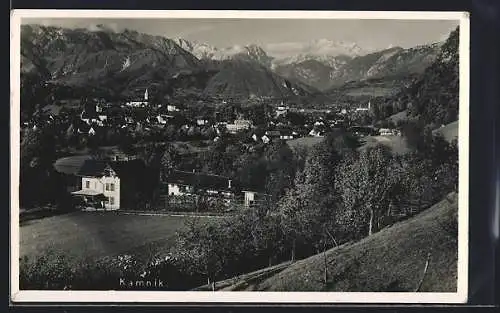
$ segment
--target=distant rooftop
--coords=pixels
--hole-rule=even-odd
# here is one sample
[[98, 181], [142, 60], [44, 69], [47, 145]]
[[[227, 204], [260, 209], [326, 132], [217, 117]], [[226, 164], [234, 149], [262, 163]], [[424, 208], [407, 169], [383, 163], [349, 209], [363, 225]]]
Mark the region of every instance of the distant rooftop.
[[234, 186], [230, 178], [222, 176], [210, 174], [184, 171], [174, 170], [166, 177], [167, 183], [172, 183], [184, 185], [195, 186], [205, 189], [224, 190], [230, 190], [230, 180], [233, 188]]

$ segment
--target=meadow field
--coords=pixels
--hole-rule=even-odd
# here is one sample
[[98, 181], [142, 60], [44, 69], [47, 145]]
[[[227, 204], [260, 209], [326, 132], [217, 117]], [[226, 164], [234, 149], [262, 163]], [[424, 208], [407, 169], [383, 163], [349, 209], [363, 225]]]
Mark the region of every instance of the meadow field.
[[291, 148], [295, 148], [301, 146], [308, 148], [310, 148], [324, 139], [323, 137], [313, 137], [305, 136], [307, 137], [302, 137], [294, 139], [288, 140], [287, 139], [287, 143]]
[[410, 151], [410, 149], [404, 137], [400, 136], [365, 136], [361, 141], [363, 145], [358, 149], [362, 150], [370, 147], [374, 147], [380, 144], [387, 146], [396, 154], [404, 154]]
[[169, 250], [176, 237], [176, 232], [184, 229], [186, 220], [198, 219], [201, 223], [216, 219], [211, 217], [129, 215], [116, 212], [75, 212], [25, 222], [20, 227], [20, 257], [35, 257], [51, 251], [64, 255], [75, 261], [92, 260], [124, 254], [134, 255], [139, 259], [147, 260], [154, 254]]

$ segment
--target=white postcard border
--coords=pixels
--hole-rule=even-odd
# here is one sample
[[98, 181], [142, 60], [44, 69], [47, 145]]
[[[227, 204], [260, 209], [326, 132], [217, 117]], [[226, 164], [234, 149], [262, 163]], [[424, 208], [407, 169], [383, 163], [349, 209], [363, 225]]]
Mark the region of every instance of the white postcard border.
[[[10, 127], [10, 193], [11, 219], [10, 230], [11, 234], [10, 253], [10, 298], [14, 303], [55, 302], [67, 303], [78, 302], [111, 303], [270, 303], [412, 303], [416, 304], [431, 303], [463, 303], [467, 301], [468, 276], [468, 243], [469, 141], [469, 51], [470, 34], [469, 14], [465, 12], [417, 12], [353, 11], [202, 11], [90, 10], [12, 10], [10, 40], [11, 46], [10, 69], [11, 80]], [[22, 18], [103, 18], [107, 19], [126, 18], [156, 18], [257, 19], [392, 19], [415, 20], [460, 20], [459, 50], [460, 62], [459, 127], [459, 219], [458, 276], [456, 293], [343, 292], [209, 292], [199, 291], [191, 292], [145, 291], [19, 291], [19, 203], [20, 95], [20, 27]]]

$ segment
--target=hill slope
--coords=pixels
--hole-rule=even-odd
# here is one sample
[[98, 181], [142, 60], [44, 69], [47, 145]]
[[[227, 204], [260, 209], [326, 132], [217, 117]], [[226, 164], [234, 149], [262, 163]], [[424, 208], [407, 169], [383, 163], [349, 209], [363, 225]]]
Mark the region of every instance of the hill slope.
[[[457, 238], [458, 194], [452, 193], [440, 202], [414, 217], [396, 224], [358, 242], [337, 247], [326, 252], [328, 267], [328, 283], [324, 285], [324, 254], [319, 254], [294, 263], [278, 273], [272, 272], [273, 276], [263, 275], [260, 280], [251, 275], [248, 282], [240, 281], [223, 290], [295, 291], [330, 291], [347, 292], [393, 291], [414, 292], [422, 279], [421, 292], [455, 292], [457, 276]], [[425, 275], [423, 276], [426, 260], [430, 261]]]
[[315, 87], [319, 89], [323, 89], [329, 87], [330, 83], [330, 76], [334, 69], [331, 67], [317, 60], [309, 59], [299, 63], [287, 64], [278, 66], [273, 70], [279, 75], [300, 81], [304, 83]]
[[23, 25], [21, 31], [22, 75], [38, 69], [52, 83], [70, 86], [76, 88], [100, 87], [111, 90], [116, 93], [133, 93], [137, 89], [141, 89], [140, 93], [144, 93], [144, 88], [156, 83], [163, 84], [164, 80], [180, 72], [188, 72], [200, 69], [200, 63], [198, 59], [178, 46], [173, 40], [159, 36], [154, 36], [127, 30], [119, 33], [103, 28], [97, 30], [77, 29], [72, 29], [34, 25]]
[[275, 72], [287, 78], [292, 78], [330, 93], [333, 93], [345, 87], [350, 88], [349, 83], [363, 84], [366, 80], [376, 80], [380, 81], [386, 78], [391, 81], [396, 79], [398, 81], [404, 78], [422, 74], [435, 60], [439, 50], [440, 44], [432, 44], [406, 49], [395, 47], [352, 58], [336, 58], [337, 61], [333, 66], [321, 60], [311, 59], [302, 60], [299, 62], [283, 64], [275, 67]]
[[446, 140], [450, 142], [456, 139], [458, 139], [458, 121], [455, 121], [433, 131], [433, 133], [437, 134], [438, 133], [442, 135]]
[[448, 124], [458, 120], [459, 96], [459, 31], [458, 26], [450, 35], [442, 47], [436, 60], [425, 72], [421, 80], [411, 87], [407, 96], [403, 101], [412, 104], [409, 107], [409, 115], [417, 117], [426, 124], [434, 124], [438, 126], [444, 124]]
[[205, 95], [237, 98], [242, 97], [246, 98], [254, 96], [288, 97], [299, 96], [306, 96], [318, 93], [318, 91], [311, 87], [304, 84], [293, 82], [278, 75], [273, 73], [265, 67], [253, 62], [239, 60], [223, 61], [220, 67], [220, 71], [209, 80], [204, 91]]
[[395, 47], [354, 58], [336, 71], [332, 72], [331, 79], [331, 85], [338, 86], [350, 81], [364, 80], [370, 78], [389, 76], [404, 76], [410, 74], [423, 73], [425, 69], [433, 63], [439, 51], [439, 44], [419, 46], [408, 49], [404, 49], [399, 47]]

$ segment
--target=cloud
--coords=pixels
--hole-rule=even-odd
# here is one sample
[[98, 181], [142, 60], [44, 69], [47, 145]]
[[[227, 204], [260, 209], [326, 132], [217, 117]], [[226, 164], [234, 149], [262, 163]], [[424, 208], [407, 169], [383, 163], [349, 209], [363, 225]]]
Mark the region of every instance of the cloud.
[[177, 37], [183, 38], [191, 35], [209, 31], [213, 30], [215, 27], [212, 25], [199, 25], [201, 26], [186, 29], [178, 33], [177, 32]]
[[304, 49], [304, 43], [298, 42], [284, 42], [280, 43], [269, 43], [264, 45], [264, 48], [268, 54], [277, 57], [284, 57], [295, 54], [303, 53]]
[[105, 30], [114, 32], [118, 32], [120, 31], [120, 27], [115, 23], [100, 23], [98, 24], [91, 24], [86, 27], [89, 31], [94, 31]]

